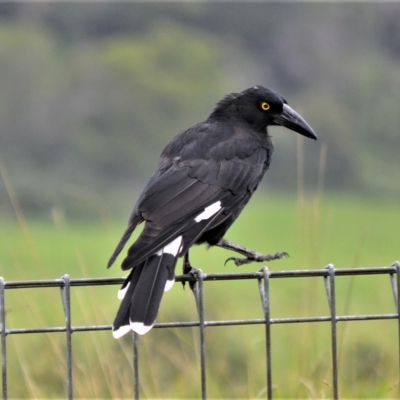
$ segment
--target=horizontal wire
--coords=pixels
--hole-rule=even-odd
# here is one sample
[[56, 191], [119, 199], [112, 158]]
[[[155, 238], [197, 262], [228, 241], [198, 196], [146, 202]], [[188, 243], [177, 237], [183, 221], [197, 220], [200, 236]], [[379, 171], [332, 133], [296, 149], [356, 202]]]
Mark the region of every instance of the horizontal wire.
[[[51, 280], [10, 281], [4, 283], [5, 289], [35, 288], [44, 287], [64, 287], [64, 279], [53, 279]], [[335, 276], [366, 275], [396, 274], [396, 267], [374, 267], [372, 268], [359, 268], [335, 269]], [[263, 276], [261, 271], [246, 273], [225, 273], [203, 274], [203, 281], [243, 280], [252, 279], [262, 279]], [[325, 277], [329, 274], [327, 269], [317, 269], [313, 270], [270, 271], [270, 278], [287, 278], [310, 277]], [[126, 278], [120, 277], [112, 278], [93, 278], [71, 279], [70, 286], [91, 286], [114, 285], [118, 285], [123, 283]], [[178, 275], [175, 279], [176, 282], [193, 282], [197, 281], [196, 277], [192, 275]]]
[[[354, 315], [336, 316], [336, 322], [351, 321], [362, 321], [396, 319], [398, 318], [398, 314], [369, 314], [365, 315]], [[205, 327], [231, 326], [252, 325], [266, 324], [265, 319], [245, 319], [243, 320], [229, 320], [205, 321]], [[331, 316], [318, 316], [316, 317], [280, 318], [271, 318], [269, 323], [274, 324], [304, 323], [325, 322], [331, 322]], [[66, 332], [66, 327], [46, 327], [44, 328], [25, 328], [5, 329], [5, 335], [18, 334], [40, 333], [61, 332]], [[201, 323], [198, 321], [186, 321], [182, 322], [156, 323], [153, 327], [153, 329], [173, 328], [182, 327], [198, 327]], [[71, 332], [105, 331], [112, 329], [112, 325], [90, 325], [86, 326], [71, 326]]]

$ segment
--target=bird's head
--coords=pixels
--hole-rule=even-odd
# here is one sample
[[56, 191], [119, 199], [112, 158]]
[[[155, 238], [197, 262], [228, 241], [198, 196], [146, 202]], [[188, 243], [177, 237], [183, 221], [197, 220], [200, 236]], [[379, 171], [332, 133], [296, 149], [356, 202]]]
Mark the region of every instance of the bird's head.
[[269, 126], [283, 126], [300, 134], [316, 140], [317, 136], [307, 122], [295, 111], [290, 107], [282, 96], [272, 90], [259, 86], [255, 86], [240, 93], [233, 93], [224, 98], [217, 106], [212, 115], [225, 115], [240, 119], [245, 121], [257, 129], [262, 130]]

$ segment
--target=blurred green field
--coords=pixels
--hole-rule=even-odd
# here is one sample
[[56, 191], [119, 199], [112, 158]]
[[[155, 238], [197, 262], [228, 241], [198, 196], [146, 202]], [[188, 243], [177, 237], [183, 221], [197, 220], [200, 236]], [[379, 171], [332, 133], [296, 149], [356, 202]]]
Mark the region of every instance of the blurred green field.
[[[310, 195], [303, 198], [279, 196], [265, 197], [260, 191], [225, 237], [262, 252], [288, 251], [290, 258], [269, 263], [270, 270], [310, 269], [321, 268], [332, 262], [336, 268], [355, 267], [389, 266], [400, 257], [399, 237], [396, 233], [400, 222], [399, 204], [389, 199], [369, 199]], [[112, 217], [101, 209], [96, 220], [83, 222], [67, 220], [59, 210], [54, 210], [47, 220], [3, 219], [0, 226], [0, 274], [5, 280], [54, 279], [68, 273], [71, 278], [123, 276], [117, 265], [106, 271], [106, 262], [125, 226], [125, 217]], [[339, 385], [341, 398], [399, 398], [398, 340], [397, 321], [339, 322]], [[275, 325], [272, 329], [274, 398], [331, 398], [330, 325], [324, 323]], [[265, 339], [263, 326], [206, 328], [208, 398], [265, 398]], [[142, 398], [200, 398], [199, 338], [196, 328], [154, 330], [139, 339], [141, 394]], [[115, 341], [109, 332], [73, 333], [74, 393], [76, 398], [133, 398], [131, 338]], [[64, 333], [7, 336], [9, 398], [58, 398], [66, 395], [65, 334]], [[64, 320], [59, 290], [55, 288], [6, 291], [6, 328], [63, 326]], [[271, 280], [271, 303], [272, 317], [329, 315], [323, 279], [302, 278]], [[395, 306], [388, 276], [367, 276], [363, 277], [337, 277], [337, 314], [395, 313]], [[207, 319], [262, 318], [262, 310], [256, 281], [236, 282], [206, 282], [205, 287], [205, 311]], [[72, 288], [72, 325], [111, 324], [118, 306], [117, 287]], [[196, 307], [192, 294], [177, 284], [164, 297], [157, 321], [196, 320]], [[225, 259], [232, 254], [220, 249], [207, 249], [202, 245], [191, 252], [191, 263], [205, 272], [224, 272], [237, 270], [233, 263], [224, 264]], [[239, 271], [254, 271], [262, 266], [250, 263]]]

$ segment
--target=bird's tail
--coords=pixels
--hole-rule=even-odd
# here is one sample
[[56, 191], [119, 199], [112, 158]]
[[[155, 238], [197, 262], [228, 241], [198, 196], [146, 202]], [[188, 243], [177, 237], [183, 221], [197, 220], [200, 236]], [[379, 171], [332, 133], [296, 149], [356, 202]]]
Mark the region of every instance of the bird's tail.
[[135, 266], [131, 272], [127, 277], [122, 287], [118, 293], [118, 298], [123, 299], [113, 325], [113, 337], [119, 338], [132, 330], [139, 334], [145, 334], [153, 327], [157, 314], [163, 293], [171, 288], [174, 282], [174, 272], [182, 240], [182, 236], [178, 238], [158, 252], [139, 264]]

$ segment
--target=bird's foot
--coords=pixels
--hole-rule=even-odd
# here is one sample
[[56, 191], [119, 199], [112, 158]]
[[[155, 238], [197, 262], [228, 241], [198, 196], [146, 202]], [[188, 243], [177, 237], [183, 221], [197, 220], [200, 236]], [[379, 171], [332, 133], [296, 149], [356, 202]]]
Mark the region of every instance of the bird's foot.
[[244, 265], [253, 262], [266, 262], [280, 259], [284, 257], [289, 257], [289, 254], [286, 252], [280, 252], [272, 254], [263, 254], [255, 252], [253, 252], [248, 254], [246, 258], [242, 258], [232, 257], [228, 258], [225, 262], [225, 266], [228, 261], [234, 261], [235, 265], [238, 266]]
[[280, 259], [285, 256], [285, 257], [289, 257], [288, 253], [284, 252], [280, 252], [273, 254], [262, 254], [232, 242], [230, 242], [222, 238], [216, 245], [216, 246], [242, 254], [246, 258], [241, 258], [231, 257], [226, 260], [225, 264], [229, 261], [234, 261], [235, 265], [239, 266], [253, 262], [262, 262], [275, 260]]

